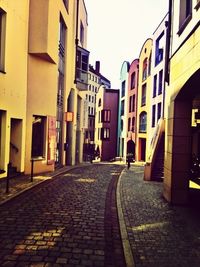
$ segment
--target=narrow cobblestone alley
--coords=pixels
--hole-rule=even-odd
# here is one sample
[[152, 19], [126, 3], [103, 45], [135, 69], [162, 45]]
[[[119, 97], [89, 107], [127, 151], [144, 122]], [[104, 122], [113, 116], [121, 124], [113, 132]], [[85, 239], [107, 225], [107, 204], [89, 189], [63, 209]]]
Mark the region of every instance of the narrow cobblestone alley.
[[54, 267], [63, 266], [116, 266], [123, 267], [125, 264], [118, 222], [115, 196], [117, 181], [124, 166], [98, 164], [94, 164], [83, 168], [76, 168], [51, 180], [45, 182], [0, 206], [0, 266], [56, 266]]

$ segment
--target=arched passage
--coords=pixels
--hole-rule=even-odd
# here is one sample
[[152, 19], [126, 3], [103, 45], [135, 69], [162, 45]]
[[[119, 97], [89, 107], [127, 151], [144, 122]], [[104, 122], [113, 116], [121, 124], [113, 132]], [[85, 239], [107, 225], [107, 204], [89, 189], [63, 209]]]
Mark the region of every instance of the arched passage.
[[199, 93], [200, 73], [199, 69], [195, 74], [194, 73], [181, 89], [178, 94], [170, 103], [169, 111], [167, 122], [167, 128], [166, 135], [167, 139], [165, 151], [165, 161], [164, 170], [165, 174], [164, 183], [164, 195], [167, 200], [172, 203], [177, 204], [184, 204], [188, 202], [189, 198], [189, 188], [190, 172], [191, 160], [194, 146], [193, 141], [193, 134], [194, 130], [192, 126], [192, 112], [195, 108], [200, 111], [200, 97]]

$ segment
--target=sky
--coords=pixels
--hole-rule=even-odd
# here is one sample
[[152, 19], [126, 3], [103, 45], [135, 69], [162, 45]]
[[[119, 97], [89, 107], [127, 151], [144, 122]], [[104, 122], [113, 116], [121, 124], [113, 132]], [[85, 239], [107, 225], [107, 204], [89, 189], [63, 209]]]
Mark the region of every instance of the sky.
[[90, 64], [95, 66], [95, 61], [100, 61], [100, 73], [111, 81], [111, 86], [113, 89], [120, 88], [120, 84], [119, 80], [121, 67], [124, 61], [128, 61], [130, 63], [135, 59], [139, 57], [140, 51], [146, 39], [151, 38], [153, 33], [167, 13], [168, 9], [168, 0], [85, 0], [85, 3], [88, 15], [87, 49], [90, 51]]

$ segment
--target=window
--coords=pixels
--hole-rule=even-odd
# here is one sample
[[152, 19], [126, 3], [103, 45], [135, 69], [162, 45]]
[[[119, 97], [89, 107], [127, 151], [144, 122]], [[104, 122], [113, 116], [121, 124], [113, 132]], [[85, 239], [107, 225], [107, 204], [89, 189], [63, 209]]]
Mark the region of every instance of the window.
[[129, 112], [131, 112], [132, 106], [132, 98], [134, 97], [130, 96], [129, 99]]
[[31, 154], [32, 158], [39, 157], [44, 157], [45, 152], [44, 154], [45, 134], [45, 128], [46, 118], [42, 116], [33, 116], [32, 132], [32, 150]]
[[135, 82], [136, 78], [136, 74], [134, 71], [131, 75], [131, 89], [134, 89], [135, 88], [135, 84], [136, 80]]
[[101, 116], [102, 122], [110, 122], [111, 118], [111, 110], [103, 110], [101, 111], [102, 117]]
[[6, 24], [6, 15], [5, 11], [0, 8], [0, 70], [1, 72], [5, 72], [5, 40]]
[[163, 59], [163, 53], [165, 44], [164, 31], [163, 31], [157, 39], [156, 41], [155, 48], [155, 66], [159, 64]]
[[141, 105], [142, 106], [146, 105], [146, 83], [142, 85], [142, 92]]
[[132, 117], [132, 132], [135, 132], [135, 117]]
[[147, 113], [146, 112], [142, 112], [140, 115], [139, 121], [140, 119], [139, 124], [139, 132], [142, 133], [146, 133], [147, 123]]
[[192, 16], [192, 0], [180, 0], [180, 5], [179, 22], [179, 30], [178, 34], [181, 34], [184, 29], [190, 20]]
[[153, 88], [153, 97], [155, 97], [157, 92], [157, 75], [154, 75], [154, 79]]
[[135, 95], [133, 95], [132, 104], [132, 112], [136, 111], [135, 110]]
[[155, 127], [155, 121], [156, 109], [156, 105], [153, 105], [152, 108], [152, 127]]
[[80, 41], [83, 46], [84, 43], [84, 27], [82, 21], [80, 23]]
[[99, 111], [98, 114], [98, 121], [100, 124], [101, 120], [101, 111]]
[[157, 108], [157, 122], [161, 117], [161, 103], [158, 103]]
[[148, 61], [146, 57], [143, 62], [143, 66], [142, 79], [143, 81], [147, 79], [147, 69]]
[[101, 139], [104, 140], [109, 140], [110, 138], [110, 129], [108, 128], [102, 128], [101, 131]]
[[128, 131], [130, 131], [131, 125], [131, 118], [129, 116], [128, 121]]
[[200, 0], [197, 0], [196, 4], [195, 9], [198, 10], [200, 6]]
[[121, 131], [123, 131], [124, 125], [122, 118], [121, 120], [121, 125], [120, 123], [121, 129]]
[[121, 89], [122, 95], [123, 98], [125, 95], [125, 81], [123, 81], [121, 87], [122, 91]]
[[99, 108], [101, 105], [101, 99], [99, 99], [98, 104]]
[[150, 77], [151, 73], [151, 65], [152, 55], [151, 53], [149, 58], [148, 65], [148, 74]]
[[124, 100], [122, 100], [121, 103], [121, 116], [125, 115], [124, 114], [124, 103], [125, 105]]
[[163, 78], [163, 70], [162, 70], [160, 71], [159, 72], [159, 81], [158, 94], [162, 94]]
[[[88, 71], [89, 53], [86, 49], [83, 48], [78, 46], [77, 48], [77, 52], [76, 69], [76, 82], [84, 83], [87, 84], [88, 82], [88, 77], [87, 73]], [[80, 89], [82, 89], [81, 87]]]
[[69, 5], [68, 0], [63, 0], [63, 2], [67, 10], [68, 10], [68, 3]]

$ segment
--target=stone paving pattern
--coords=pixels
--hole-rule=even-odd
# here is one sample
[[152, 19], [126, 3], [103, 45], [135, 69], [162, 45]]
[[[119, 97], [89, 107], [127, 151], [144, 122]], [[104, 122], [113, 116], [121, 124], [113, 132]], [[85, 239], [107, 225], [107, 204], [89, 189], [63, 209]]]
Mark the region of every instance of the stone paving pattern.
[[116, 191], [117, 180], [124, 166], [108, 165], [91, 165], [84, 168], [77, 168], [59, 176], [51, 180], [48, 180], [4, 204], [0, 206], [0, 266], [29, 266], [52, 267], [66, 266], [70, 267], [87, 266], [96, 266], [125, 267], [125, 263], [117, 218], [114, 192]]
[[[67, 167], [57, 171], [53, 174], [34, 177], [33, 185], [43, 181], [43, 183], [0, 205], [0, 266], [20, 266], [55, 267], [66, 266], [70, 267], [87, 266], [125, 267], [119, 229], [116, 202], [116, 189], [118, 177], [124, 165], [89, 164], [71, 170]], [[149, 182], [143, 181], [143, 168], [135, 163], [128, 169], [124, 170], [121, 177], [120, 190], [121, 202], [127, 231], [135, 263], [133, 267], [200, 267], [200, 220], [199, 195], [189, 206], [171, 206], [162, 198], [162, 182]], [[0, 204], [31, 185], [28, 177], [24, 177], [11, 180], [10, 194], [6, 194], [2, 185], [6, 181], [0, 181]], [[51, 175], [54, 175], [61, 174], [51, 179]]]
[[141, 167], [132, 166], [130, 169], [125, 171], [122, 178], [120, 191], [122, 206], [124, 212], [124, 216], [127, 228], [128, 235], [131, 246], [136, 267], [200, 267], [200, 211], [199, 206], [200, 202], [195, 206], [190, 205], [185, 207], [169, 205], [162, 197], [162, 183], [156, 182], [149, 182], [143, 181], [143, 168]]

